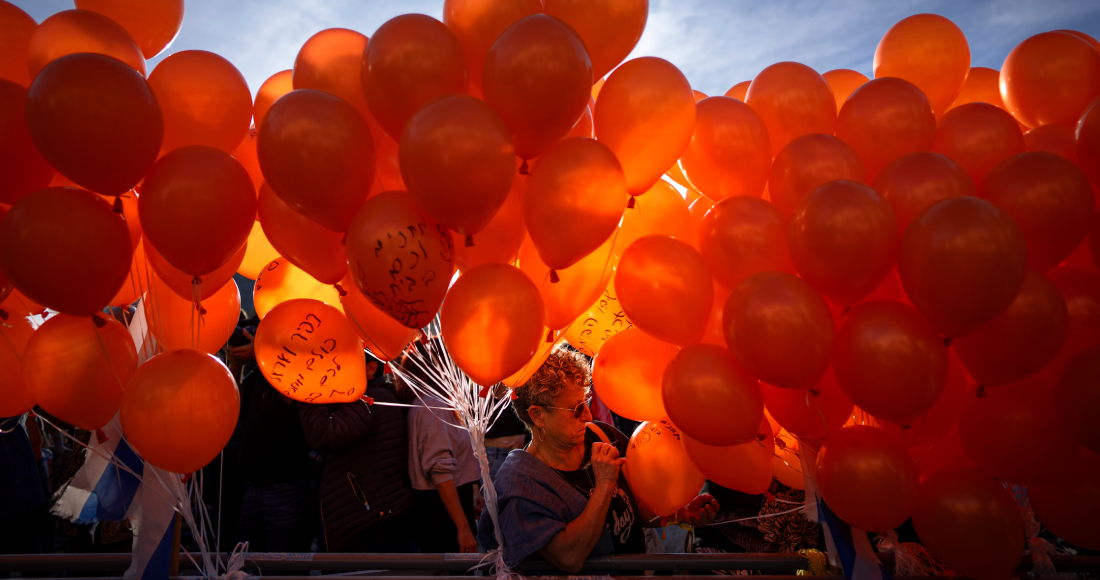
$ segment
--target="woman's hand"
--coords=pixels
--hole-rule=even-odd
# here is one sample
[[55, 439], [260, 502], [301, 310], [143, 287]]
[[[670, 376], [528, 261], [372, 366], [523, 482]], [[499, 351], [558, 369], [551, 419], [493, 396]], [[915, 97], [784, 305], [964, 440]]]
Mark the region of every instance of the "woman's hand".
[[676, 517], [679, 523], [687, 524], [693, 527], [700, 527], [709, 525], [714, 522], [719, 509], [719, 503], [709, 494], [701, 494], [696, 497], [686, 506], [677, 512]]
[[614, 485], [617, 481], [620, 468], [625, 462], [626, 458], [619, 458], [619, 454], [618, 450], [614, 445], [596, 442], [592, 445], [591, 460], [594, 477], [594, 483], [598, 485], [601, 483]]
[[475, 553], [478, 551], [476, 539], [468, 525], [464, 525], [458, 531], [457, 538], [461, 553]]

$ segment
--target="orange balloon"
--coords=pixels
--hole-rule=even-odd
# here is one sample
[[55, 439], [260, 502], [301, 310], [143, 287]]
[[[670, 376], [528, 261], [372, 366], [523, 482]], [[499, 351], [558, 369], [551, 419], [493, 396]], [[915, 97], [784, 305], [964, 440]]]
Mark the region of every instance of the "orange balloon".
[[743, 81], [734, 85], [724, 93], [724, 96], [745, 102], [747, 91], [752, 81]]
[[1070, 161], [1060, 156], [1043, 152], [1029, 152], [1014, 156], [1001, 163], [988, 174], [981, 188], [981, 195], [1006, 211], [1021, 228], [1027, 245], [1029, 267], [1040, 272], [1046, 272], [1063, 261], [1085, 240], [1091, 225], [1093, 209], [1093, 191], [1085, 175]]
[[52, 178], [56, 173], [35, 146], [28, 129], [25, 115], [26, 89], [15, 83], [0, 78], [0, 133], [6, 137], [0, 142], [0, 203], [12, 204], [32, 192], [49, 186]]
[[261, 170], [259, 164], [257, 149], [258, 130], [252, 125], [245, 137], [238, 146], [231, 154], [245, 169], [248, 173], [253, 185], [253, 191], [258, 196], [259, 190], [264, 182], [264, 178]]
[[602, 78], [617, 67], [631, 52], [640, 39], [648, 17], [649, 0], [602, 1], [594, 2], [586, 0], [545, 0], [545, 13], [567, 23], [582, 39], [591, 58], [595, 80]]
[[1054, 359], [1065, 342], [1068, 330], [1069, 314], [1065, 300], [1057, 288], [1043, 275], [1033, 270], [1028, 270], [1023, 286], [1007, 310], [972, 334], [953, 341], [952, 345], [967, 370], [979, 383], [989, 387], [1005, 384], [1025, 378], [1039, 371]]
[[200, 50], [189, 50], [175, 53], [161, 61], [149, 76], [149, 85], [156, 96], [164, 116], [164, 149], [168, 151], [188, 145], [206, 145], [230, 153], [235, 150], [248, 133], [252, 115], [251, 93], [243, 76], [229, 61], [214, 53]]
[[1052, 481], [1060, 477], [1061, 469], [1070, 464], [1080, 446], [1059, 419], [1052, 393], [1056, 391], [1054, 385], [1040, 377], [1033, 378], [987, 390], [984, 398], [976, 398], [958, 420], [957, 427], [961, 442], [967, 453], [982, 470], [999, 479], [1021, 485]]
[[878, 174], [873, 183], [873, 189], [889, 202], [897, 219], [899, 233], [903, 233], [915, 216], [936, 203], [948, 199], [966, 196], [977, 197], [977, 191], [971, 178], [960, 166], [945, 155], [924, 151], [906, 154], [890, 163]]
[[[687, 179], [682, 170], [679, 161], [673, 163], [665, 174], [665, 176], [671, 178], [676, 183], [690, 190], [695, 190]], [[690, 203], [695, 200], [689, 198], [686, 200]]]
[[799, 453], [798, 439], [792, 436], [783, 429], [779, 434], [774, 436], [775, 446], [775, 452], [773, 460], [773, 477], [792, 489], [805, 490], [805, 480], [801, 468], [801, 459]]
[[140, 49], [124, 28], [107, 16], [87, 10], [66, 10], [54, 14], [47, 18], [34, 30], [27, 47], [27, 65], [31, 79], [35, 78], [45, 66], [64, 56], [79, 53], [100, 54], [121, 61], [144, 77], [146, 73], [146, 63]]
[[771, 165], [770, 136], [761, 117], [742, 102], [726, 97], [711, 97], [698, 102], [695, 128], [690, 143], [681, 158], [682, 170], [692, 186], [711, 199], [718, 200], [741, 195], [759, 197], [763, 192]]
[[61, 314], [52, 317], [39, 327], [30, 338], [22, 358], [25, 384], [31, 397], [48, 413], [81, 429], [94, 430], [105, 426], [118, 411], [124, 388], [137, 366], [137, 355], [133, 340], [125, 327], [111, 317], [98, 312], [91, 315], [72, 316]]
[[689, 207], [680, 193], [665, 181], [660, 179], [644, 196], [637, 197], [633, 208], [629, 207], [623, 212], [623, 217], [615, 243], [615, 252], [618, 257], [636, 240], [647, 235], [664, 235], [677, 238], [692, 245], [694, 240]]
[[690, 203], [689, 210], [693, 234], [691, 239], [692, 243], [696, 248], [701, 250], [701, 233], [702, 222], [706, 215], [715, 204], [712, 200], [700, 195], [696, 200]]
[[133, 252], [125, 222], [101, 199], [86, 191], [70, 188], [48, 188], [23, 198], [8, 211], [0, 225], [0, 267], [15, 287], [33, 300], [59, 312], [76, 316], [91, 315], [106, 306], [119, 290], [128, 275]]
[[1094, 217], [1089, 236], [1089, 251], [1094, 267], [1098, 270], [1100, 270], [1100, 218], [1096, 218]]
[[628, 196], [623, 171], [613, 152], [601, 142], [582, 138], [572, 138], [557, 143], [543, 154], [531, 172], [524, 195], [523, 206], [526, 227], [543, 263], [554, 269], [568, 268], [596, 250], [613, 234], [621, 219]]
[[584, 44], [569, 27], [557, 19], [537, 13], [520, 20], [504, 31], [492, 46], [484, 62], [483, 88], [486, 102], [499, 113], [511, 131], [515, 144], [516, 155], [526, 160], [536, 157], [567, 134], [583, 113], [589, 101], [592, 82], [592, 65]]
[[27, 60], [28, 49], [31, 37], [38, 26], [34, 19], [18, 7], [8, 2], [0, 1], [0, 79], [10, 80], [24, 87], [29, 86], [31, 79], [28, 73]]
[[[563, 340], [563, 338], [553, 339], [551, 334], [550, 340], [540, 343], [539, 347], [527, 362], [517, 371], [508, 377], [502, 380], [501, 384], [512, 389], [518, 388], [526, 383], [543, 364]], [[543, 328], [543, 334], [554, 333], [548, 328]]]
[[471, 86], [479, 88], [482, 84], [482, 72], [486, 56], [494, 43], [506, 29], [516, 22], [526, 17], [542, 12], [542, 3], [538, 0], [522, 0], [510, 2], [497, 2], [490, 0], [445, 0], [443, 8], [443, 22], [461, 44], [467, 59], [467, 68]]
[[1100, 401], [1100, 347], [1093, 347], [1078, 354], [1066, 364], [1060, 384], [1055, 392], [1054, 401], [1062, 426], [1074, 436], [1077, 441], [1094, 453], [1100, 453], [1100, 430], [1091, 416]]
[[466, 58], [458, 38], [442, 23], [432, 17], [421, 14], [404, 14], [391, 19], [381, 25], [367, 44], [362, 60], [362, 92], [375, 118], [385, 131], [396, 140], [401, 139], [405, 127], [421, 108], [438, 97], [451, 94], [465, 94], [468, 86]]
[[329, 285], [339, 283], [347, 273], [347, 263], [343, 241], [344, 235], [327, 229], [303, 215], [277, 195], [265, 182], [261, 188], [258, 204], [259, 221], [276, 254], [273, 258], [281, 256], [319, 281]]
[[346, 231], [353, 215], [365, 200], [374, 178], [374, 148], [368, 125], [348, 102], [319, 90], [301, 89], [287, 94], [273, 104], [258, 126], [257, 153], [264, 176], [271, 187], [281, 198], [306, 216], [332, 231], [341, 232]]
[[791, 258], [800, 275], [827, 298], [839, 305], [853, 306], [873, 292], [892, 270], [896, 258], [899, 233], [896, 218], [890, 204], [870, 187], [852, 181], [838, 180], [823, 184], [803, 198], [791, 219], [788, 230], [788, 240]]
[[730, 292], [715, 282], [713, 300], [710, 313], [704, 335], [701, 342], [719, 346], [726, 347], [726, 345], [722, 320], [725, 304], [727, 302]]
[[765, 418], [758, 429], [758, 433], [754, 439], [746, 443], [732, 446], [714, 446], [703, 444], [684, 432], [682, 441], [686, 452], [697, 468], [705, 475], [708, 480], [723, 487], [752, 495], [760, 495], [765, 493], [771, 485], [773, 474], [773, 459], [775, 451], [775, 444], [770, 425]]
[[1062, 378], [1062, 372], [1065, 365], [1076, 354], [1094, 346], [1100, 345], [1100, 274], [1090, 269], [1071, 267], [1060, 267], [1048, 272], [1047, 277], [1059, 290], [1065, 300], [1069, 315], [1068, 333], [1065, 342], [1055, 359], [1038, 374], [1051, 384], [1057, 384]]
[[833, 134], [836, 127], [837, 112], [833, 93], [825, 79], [810, 67], [794, 62], [780, 62], [767, 67], [756, 76], [749, 87], [745, 102], [759, 114], [767, 127], [771, 142], [772, 155], [777, 156], [787, 145], [800, 136], [816, 133]]
[[139, 241], [134, 252], [128, 278], [108, 305], [113, 306], [124, 307], [132, 304], [144, 296], [148, 283], [148, 263], [144, 249], [144, 244]]
[[[6, 300], [13, 291], [14, 287], [11, 281], [3, 271], [2, 267], [0, 267], [0, 301]], [[0, 208], [0, 223], [3, 219], [7, 212], [8, 209]]]
[[608, 146], [622, 164], [629, 192], [633, 195], [640, 195], [647, 191], [683, 153], [691, 141], [696, 119], [695, 99], [689, 83], [680, 70], [667, 61], [656, 57], [640, 57], [624, 63], [609, 76], [601, 91], [594, 110], [594, 122], [596, 138]]
[[31, 316], [45, 313], [46, 307], [36, 303], [27, 298], [14, 288], [6, 299], [0, 305], [0, 311], [12, 315], [23, 317]]
[[850, 95], [857, 89], [869, 80], [866, 76], [859, 72], [848, 69], [836, 69], [821, 74], [829, 85], [834, 95], [836, 102], [838, 115], [844, 104]]
[[800, 390], [777, 387], [766, 383], [761, 383], [764, 403], [776, 423], [791, 433], [805, 438], [824, 439], [837, 432], [851, 416], [854, 405], [837, 383], [834, 372], [830, 368], [816, 386], [808, 390]]
[[568, 138], [575, 137], [594, 138], [593, 112], [594, 102], [590, 101], [579, 118], [578, 118], [573, 126], [563, 139]]
[[280, 256], [280, 252], [273, 246], [266, 236], [259, 221], [254, 221], [245, 246], [246, 252], [237, 272], [246, 278], [255, 280], [268, 263]]
[[558, 330], [565, 329], [597, 299], [606, 287], [613, 274], [612, 249], [613, 238], [609, 238], [602, 246], [569, 268], [558, 270], [551, 276], [551, 269], [542, 262], [534, 245], [528, 240], [522, 244], [519, 254], [519, 266], [538, 288], [546, 309], [546, 325], [549, 329]]
[[1077, 164], [1076, 147], [1076, 137], [1074, 128], [1064, 125], [1055, 124], [1046, 125], [1032, 129], [1024, 133], [1025, 151], [1041, 151], [1059, 155]]
[[1008, 110], [1021, 124], [1032, 128], [1049, 124], [1061, 124], [1073, 126], [1090, 103], [1100, 95], [1100, 54], [1086, 41], [1080, 37], [1062, 32], [1046, 32], [1029, 37], [1011, 50], [1002, 67], [1000, 78], [1001, 95]]
[[149, 287], [149, 295], [143, 306], [150, 335], [154, 337], [158, 345], [167, 351], [189, 348], [205, 353], [216, 354], [224, 347], [236, 328], [241, 312], [240, 294], [236, 284], [232, 279], [227, 282], [209, 298], [197, 303], [180, 297], [154, 275]]
[[528, 177], [519, 175], [514, 180], [505, 202], [485, 227], [478, 234], [478, 243], [473, 246], [461, 244], [454, 247], [455, 262], [460, 270], [465, 271], [484, 263], [494, 262], [503, 263], [513, 263], [518, 258], [521, 246], [527, 238], [523, 211], [523, 201]]
[[1093, 185], [1100, 184], [1100, 99], [1096, 99], [1083, 113], [1076, 128], [1076, 146], [1075, 151], [1077, 164], [1086, 174]]
[[759, 272], [769, 270], [795, 272], [787, 251], [787, 219], [769, 202], [751, 197], [740, 196], [725, 199], [715, 204], [703, 218], [698, 231], [699, 250], [707, 262], [716, 281], [728, 289], [734, 288], [745, 278]]
[[338, 308], [318, 300], [299, 297], [277, 304], [264, 317], [257, 329], [254, 341], [257, 361], [265, 379], [277, 390], [291, 399], [307, 403], [322, 404], [355, 402], [365, 393], [367, 380], [364, 345], [351, 324]]
[[838, 329], [833, 357], [833, 363], [837, 381], [847, 396], [862, 409], [877, 418], [903, 425], [931, 409], [942, 393], [948, 377], [948, 359], [946, 347], [934, 327], [910, 306], [897, 302], [877, 300], [861, 304], [853, 309]]
[[816, 480], [822, 497], [828, 505], [842, 520], [861, 530], [885, 532], [900, 526], [914, 513], [918, 486], [918, 473], [904, 446], [877, 428], [857, 425], [841, 429], [828, 438], [818, 454]]
[[293, 71], [288, 69], [276, 73], [263, 82], [257, 92], [253, 107], [253, 123], [258, 126], [274, 102], [294, 89], [292, 79]]
[[586, 355], [594, 357], [602, 350], [602, 346], [612, 337], [634, 326], [622, 310], [614, 289], [614, 275], [611, 282], [607, 285], [600, 297], [565, 330], [565, 337], [572, 346]]
[[409, 328], [421, 328], [431, 323], [444, 299], [454, 272], [453, 245], [450, 232], [420, 210], [408, 193], [391, 191], [374, 196], [364, 204], [352, 221], [346, 241], [346, 254], [349, 271], [357, 286], [373, 304]]
[[[931, 441], [933, 445], [943, 440], [956, 423], [958, 418], [973, 399], [973, 392], [968, 390], [966, 372], [959, 360], [952, 351], [948, 349], [948, 373], [945, 387], [933, 406], [925, 414], [900, 423], [893, 423], [885, 421], [877, 421], [879, 427], [885, 430], [898, 440], [911, 449], [924, 449]], [[958, 442], [956, 434], [952, 443], [960, 455], [965, 457], [965, 453]], [[925, 472], [927, 465], [918, 462], [918, 472]], [[910, 455], [917, 461], [917, 456], [911, 450]], [[973, 464], [967, 459], [966, 464]]]
[[127, 441], [147, 463], [173, 473], [188, 474], [198, 471], [218, 457], [232, 435], [240, 412], [239, 392], [232, 376], [223, 363], [209, 354], [189, 349], [179, 349], [157, 355], [145, 363], [128, 382], [121, 406], [120, 417]]
[[965, 104], [978, 102], [990, 104], [1007, 111], [1001, 96], [999, 87], [1000, 71], [984, 67], [972, 67], [967, 75], [966, 80], [961, 91], [947, 111]]
[[369, 39], [357, 31], [341, 28], [331, 28], [316, 33], [307, 40], [297, 54], [292, 73], [293, 89], [312, 89], [325, 92], [342, 99], [353, 107], [367, 124], [373, 141], [376, 145], [385, 134], [368, 107], [363, 92], [362, 76], [364, 55]]
[[903, 19], [890, 28], [880, 41], [876, 49], [874, 59], [874, 74], [876, 78], [895, 77], [911, 82], [926, 95], [937, 117], [945, 112], [960, 93], [970, 70], [971, 55], [967, 39], [958, 26], [945, 17], [933, 14], [918, 14]]
[[257, 315], [262, 319], [276, 306], [285, 302], [298, 299], [308, 299], [322, 302], [342, 312], [342, 308], [339, 291], [332, 285], [323, 284], [289, 262], [280, 258], [269, 263], [257, 279], [253, 292], [253, 299]]
[[36, 401], [25, 384], [23, 360], [27, 345], [35, 329], [25, 316], [8, 316], [0, 325], [0, 337], [3, 341], [0, 345], [0, 366], [6, 370], [0, 378], [0, 417], [16, 417], [31, 410], [36, 405]]
[[1093, 550], [1100, 548], [1100, 531], [1092, 524], [1100, 514], [1095, 502], [1081, 502], [1078, 498], [1096, 497], [1100, 490], [1100, 456], [1082, 449], [1076, 461], [1081, 466], [1066, 477], [1046, 483], [1028, 486], [1028, 498], [1043, 526], [1059, 538], [1074, 545]]
[[454, 361], [473, 382], [484, 386], [491, 386], [521, 369], [535, 353], [543, 339], [545, 319], [543, 302], [534, 283], [519, 269], [506, 264], [488, 263], [472, 269], [462, 275], [449, 291], [440, 311], [440, 321], [443, 338]]
[[629, 326], [605, 339], [593, 361], [592, 374], [593, 386], [601, 401], [617, 415], [636, 421], [657, 420], [668, 417], [661, 395], [662, 378], [666, 368], [679, 350], [677, 346], [656, 340], [636, 328]]
[[151, 59], [163, 51], [178, 35], [184, 16], [184, 0], [157, 0], [152, 2], [144, 0], [75, 0], [77, 9], [97, 12], [113, 20], [123, 27], [140, 49], [145, 59]]
[[750, 442], [758, 436], [763, 415], [764, 403], [759, 381], [739, 366], [727, 348], [710, 344], [694, 344], [681, 349], [664, 370], [661, 390], [663, 403], [670, 419], [680, 426], [684, 433], [703, 444], [717, 446], [731, 446]]
[[81, 53], [62, 57], [52, 62], [38, 74], [28, 91], [26, 105], [27, 125], [35, 144], [44, 157], [55, 169], [82, 186], [102, 195], [117, 195], [132, 189], [143, 177], [156, 159], [163, 137], [163, 121], [157, 99], [141, 76], [115, 59], [101, 55]]
[[834, 340], [833, 320], [825, 301], [810, 285], [793, 275], [783, 272], [761, 272], [745, 279], [734, 289], [724, 308], [723, 325], [727, 344], [739, 363], [753, 375], [764, 382], [787, 388], [807, 389], [818, 383], [828, 367]]
[[939, 332], [953, 338], [966, 336], [995, 318], [1009, 307], [1023, 284], [1027, 267], [1027, 249], [1024, 236], [1019, 227], [1006, 211], [986, 201], [970, 197], [962, 197], [939, 202], [915, 217], [902, 236], [898, 256], [898, 273], [906, 294], [916, 308], [930, 320]]
[[624, 467], [628, 482], [636, 498], [658, 516], [670, 516], [683, 508], [697, 496], [705, 481], [705, 477], [694, 464], [682, 445], [683, 433], [668, 420], [646, 421], [638, 426], [630, 439]]
[[853, 93], [839, 113], [836, 132], [836, 136], [852, 146], [862, 159], [869, 179], [873, 180], [886, 165], [906, 154], [931, 149], [936, 135], [936, 120], [928, 100], [917, 87], [905, 80], [894, 78], [881, 78], [868, 82]]
[[408, 123], [400, 140], [400, 163], [402, 175], [412, 197], [428, 215], [467, 238], [467, 244], [472, 243], [471, 236], [484, 228], [503, 204], [511, 187], [515, 173], [514, 148], [507, 126], [491, 107], [476, 98], [464, 95], [451, 95], [437, 100], [419, 110]]
[[174, 150], [154, 164], [145, 179], [139, 201], [140, 218], [146, 238], [168, 262], [185, 273], [200, 276], [211, 273], [227, 262], [246, 242], [255, 220], [256, 200], [251, 180], [244, 168], [227, 153], [209, 146], [190, 146]]
[[991, 169], [1003, 160], [1024, 151], [1024, 140], [1019, 126], [1011, 116], [995, 106], [983, 103], [971, 103], [951, 110], [941, 118], [932, 150], [949, 157], [965, 169], [979, 187]]
[[393, 360], [401, 354], [407, 344], [417, 336], [418, 329], [409, 328], [398, 322], [379, 309], [361, 293], [349, 275], [340, 285], [344, 292], [340, 297], [340, 302], [347, 318], [374, 358], [383, 361]]
[[[194, 284], [195, 276], [185, 273], [171, 265], [154, 247], [143, 240], [142, 247], [148, 263], [154, 273], [172, 290], [180, 297], [190, 300], [195, 292]], [[199, 278], [198, 292], [201, 299], [207, 299], [220, 289], [234, 274], [240, 268], [247, 253], [247, 244], [241, 246], [229, 260], [214, 271]]]
[[922, 542], [933, 556], [958, 573], [981, 580], [990, 580], [1009, 577], [1019, 565], [1024, 545], [1024, 526], [1016, 500], [1000, 482], [972, 467], [964, 466], [945, 466], [924, 475], [918, 489], [913, 517], [913, 524]]
[[615, 289], [624, 311], [638, 328], [657, 339], [681, 346], [697, 343], [701, 340], [709, 318], [714, 292], [712, 277], [702, 256], [689, 243], [666, 236], [652, 235], [638, 239], [623, 254], [617, 270]]
[[830, 134], [809, 134], [795, 139], [776, 156], [769, 174], [768, 188], [772, 202], [785, 216], [790, 216], [804, 197], [819, 186], [827, 182], [839, 179], [865, 183], [867, 175], [860, 157], [851, 146]]

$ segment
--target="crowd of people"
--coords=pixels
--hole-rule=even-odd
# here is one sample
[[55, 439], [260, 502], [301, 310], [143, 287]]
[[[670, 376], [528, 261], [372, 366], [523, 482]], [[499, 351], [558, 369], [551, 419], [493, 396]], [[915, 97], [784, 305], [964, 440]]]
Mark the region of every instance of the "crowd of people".
[[[222, 456], [203, 469], [205, 485], [203, 502], [220, 530], [220, 549], [227, 551], [244, 541], [252, 552], [452, 553], [485, 551], [497, 546], [492, 521], [483, 515], [482, 473], [469, 438], [439, 399], [418, 396], [378, 361], [369, 361], [367, 397], [375, 402], [318, 405], [295, 402], [271, 387], [258, 369], [252, 342], [259, 319], [241, 319], [240, 324], [221, 354], [238, 382], [241, 403], [238, 425]], [[499, 498], [500, 526], [506, 541], [505, 561], [513, 566], [528, 558], [545, 559], [562, 571], [575, 572], [588, 555], [647, 552], [646, 529], [669, 524], [636, 500], [622, 468], [633, 424], [592, 402], [590, 358], [565, 345], [557, 348], [526, 384], [518, 389], [510, 407], [486, 435], [486, 455]], [[50, 513], [54, 496], [83, 464], [81, 445], [91, 438], [90, 432], [70, 428], [65, 435], [33, 413], [5, 420], [0, 443], [0, 547], [8, 553], [129, 552], [133, 537], [127, 521], [73, 524]], [[796, 513], [762, 532], [755, 523], [716, 526], [693, 536], [696, 552], [791, 551], [823, 544], [818, 526]], [[670, 520], [693, 525], [711, 524], [725, 502], [746, 513], [765, 513], [777, 497], [797, 502], [798, 490], [774, 489], [761, 497], [741, 494], [708, 483], [702, 493]], [[415, 365], [403, 364], [405, 372], [416, 373]], [[510, 396], [504, 388], [493, 396]]]

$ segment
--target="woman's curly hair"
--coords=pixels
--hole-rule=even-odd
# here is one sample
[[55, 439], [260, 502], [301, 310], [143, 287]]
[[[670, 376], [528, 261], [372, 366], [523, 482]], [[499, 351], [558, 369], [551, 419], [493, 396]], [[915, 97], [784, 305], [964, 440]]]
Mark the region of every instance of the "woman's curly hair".
[[514, 390], [516, 397], [512, 402], [512, 409], [530, 432], [535, 426], [527, 410], [532, 406], [552, 406], [555, 397], [568, 389], [580, 387], [587, 397], [591, 387], [591, 368], [588, 359], [583, 354], [560, 344], [551, 353], [547, 359], [526, 383]]

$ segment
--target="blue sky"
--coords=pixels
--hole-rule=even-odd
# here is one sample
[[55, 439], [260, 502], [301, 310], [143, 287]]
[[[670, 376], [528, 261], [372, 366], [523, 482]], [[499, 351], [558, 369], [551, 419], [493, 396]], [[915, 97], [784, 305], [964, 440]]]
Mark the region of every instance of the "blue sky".
[[[1092, 0], [677, 0], [652, 0], [647, 28], [632, 56], [661, 56], [679, 66], [695, 88], [708, 94], [720, 94], [737, 82], [748, 80], [769, 64], [786, 60], [800, 61], [822, 72], [837, 68], [851, 68], [870, 76], [875, 45], [892, 24], [911, 14], [929, 12], [944, 15], [959, 25], [969, 39], [973, 66], [999, 67], [1010, 49], [1026, 37], [1049, 29], [1072, 28], [1100, 37], [1100, 1]], [[214, 51], [234, 63], [246, 77], [253, 94], [269, 75], [291, 67], [299, 47], [313, 34], [328, 27], [351, 28], [370, 36], [381, 23], [401, 13], [419, 12], [441, 19], [443, 0], [186, 0], [185, 20], [179, 36], [163, 55], [150, 61], [150, 71], [163, 56], [179, 50], [198, 49]], [[13, 0], [39, 22], [57, 11], [73, 8], [72, 0]]]

